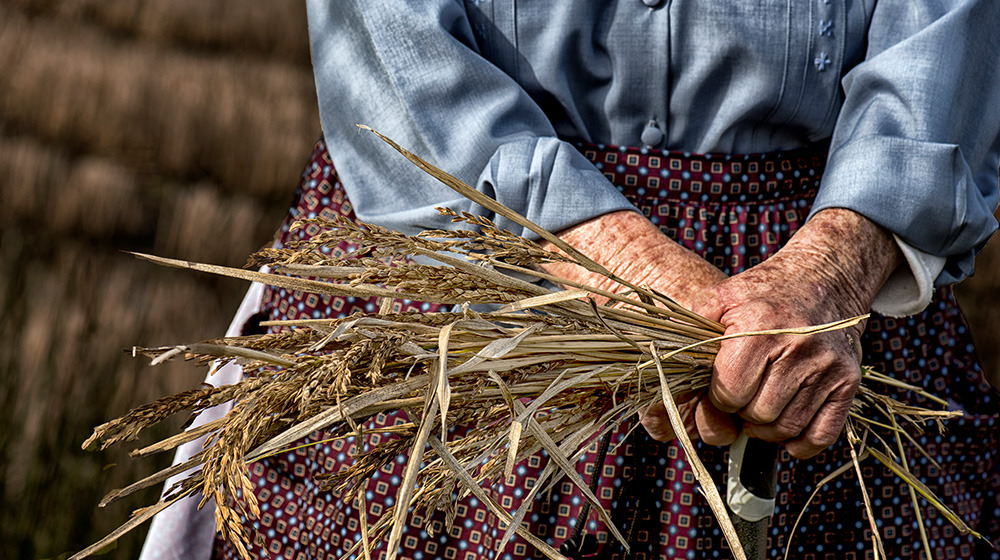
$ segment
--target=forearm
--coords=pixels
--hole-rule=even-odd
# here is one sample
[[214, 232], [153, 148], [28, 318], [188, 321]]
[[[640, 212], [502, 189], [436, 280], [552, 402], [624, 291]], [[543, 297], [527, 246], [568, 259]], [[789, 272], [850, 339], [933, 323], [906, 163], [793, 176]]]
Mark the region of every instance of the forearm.
[[[618, 276], [637, 285], [647, 285], [669, 297], [682, 306], [689, 308], [699, 294], [710, 286], [726, 278], [722, 272], [696, 254], [673, 241], [641, 214], [631, 211], [619, 211], [605, 214], [557, 233], [559, 237]], [[545, 266], [546, 271], [556, 276], [613, 292], [621, 291], [622, 287], [612, 280], [569, 263], [552, 263]], [[550, 251], [554, 247], [547, 244]]]

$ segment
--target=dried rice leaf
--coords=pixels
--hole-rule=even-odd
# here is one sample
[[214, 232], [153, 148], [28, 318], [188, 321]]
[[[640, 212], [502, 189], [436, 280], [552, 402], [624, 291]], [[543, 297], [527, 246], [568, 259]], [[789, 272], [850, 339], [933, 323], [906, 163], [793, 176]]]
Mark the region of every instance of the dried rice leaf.
[[747, 560], [743, 548], [713, 479], [701, 461], [687, 433], [687, 429], [672, 396], [662, 367], [661, 360], [654, 345], [650, 342], [650, 351], [659, 376], [660, 386], [660, 394], [672, 427], [677, 438], [684, 450], [689, 464], [692, 468], [693, 473], [701, 486], [702, 492], [715, 516], [736, 560]]
[[[916, 493], [911, 491], [910, 498], [920, 535], [924, 553], [926, 560], [933, 560], [931, 556], [931, 550], [921, 511], [919, 502], [916, 497]], [[894, 431], [894, 440], [896, 444], [899, 455], [903, 460], [900, 465], [909, 475], [910, 472], [907, 463], [908, 459], [906, 456], [902, 440], [901, 434], [906, 435], [898, 425], [894, 415], [890, 415], [894, 427], [898, 429]], [[916, 445], [919, 449], [923, 446]]]
[[509, 304], [501, 308], [499, 312], [504, 313], [510, 313], [552, 304], [584, 298], [588, 295], [588, 291], [577, 289], [571, 289], [523, 299]]
[[[450, 335], [455, 323], [450, 323], [441, 330], [438, 341], [439, 351], [437, 374], [433, 380], [433, 387], [436, 394], [438, 406], [441, 412], [441, 440], [447, 443], [447, 417], [448, 409], [451, 399], [451, 392], [448, 377], [447, 361], [449, 353], [449, 343]], [[429, 411], [429, 405], [425, 410], [425, 416], [429, 413], [432, 418], [434, 413]], [[432, 391], [428, 391], [428, 399], [430, 399]]]
[[164, 500], [152, 505], [137, 510], [128, 521], [99, 541], [70, 557], [69, 560], [80, 560], [98, 554], [104, 549], [117, 541], [117, 539], [150, 519], [155, 515], [172, 505], [188, 494], [183, 494], [168, 500]]
[[[604, 521], [608, 529], [621, 543], [626, 544], [627, 542], [611, 519], [609, 514], [601, 505], [599, 501], [559, 447], [551, 437], [538, 423], [533, 417], [529, 417], [525, 423], [529, 431], [538, 441], [561, 470], [563, 475], [567, 477], [577, 488], [588, 502], [595, 508]], [[523, 410], [523, 406], [517, 400], [513, 404], [520, 414]]]
[[[860, 489], [863, 499], [872, 535], [874, 560], [878, 560], [880, 553], [882, 558], [886, 558], [882, 542], [880, 533], [876, 524], [873, 509], [864, 482], [860, 464], [859, 456], [855, 448], [856, 443], [862, 443], [864, 448], [864, 442], [857, 438], [850, 420], [846, 425], [846, 429], [848, 436], [849, 449], [852, 457], [852, 463], [856, 472]], [[867, 447], [868, 451], [874, 455], [877, 451]]]
[[[256, 448], [247, 457], [246, 462], [253, 462], [277, 452], [312, 433], [343, 420], [342, 411], [337, 407], [332, 407], [311, 418], [295, 425]], [[403, 381], [368, 392], [349, 399], [343, 403], [343, 410], [348, 414], [354, 414], [370, 407], [412, 392], [427, 384], [428, 376], [424, 375], [409, 380]]]
[[546, 543], [523, 528], [512, 523], [512, 516], [497, 504], [477, 483], [442, 442], [432, 435], [427, 441], [448, 467], [471, 493], [504, 523], [513, 528], [521, 536], [552, 560], [571, 560], [561, 554]]
[[497, 360], [505, 356], [517, 348], [524, 339], [537, 331], [542, 327], [542, 323], [535, 323], [520, 331], [520, 333], [512, 337], [501, 338], [492, 341], [481, 349], [471, 358], [466, 362], [451, 369], [449, 373], [452, 375], [469, 372], [473, 366], [476, 366], [488, 360]]
[[161, 484], [171, 477], [178, 475], [190, 469], [197, 467], [203, 459], [204, 452], [200, 452], [188, 460], [171, 466], [146, 477], [124, 488], [114, 490], [108, 493], [99, 503], [99, 507], [104, 507], [120, 499], [128, 496], [136, 492], [150, 487], [157, 484]]
[[157, 453], [173, 449], [188, 442], [196, 440], [203, 436], [215, 431], [222, 427], [226, 420], [223, 416], [222, 418], [217, 419], [167, 438], [156, 443], [131, 452], [129, 456], [136, 457], [144, 457]]
[[431, 396], [427, 409], [421, 418], [418, 431], [410, 450], [409, 456], [397, 494], [393, 523], [387, 546], [387, 560], [395, 560], [398, 553], [398, 547], [401, 539], [402, 531], [405, 526], [413, 493], [424, 454], [424, 449], [428, 442], [432, 428], [433, 419], [438, 410], [438, 401], [436, 396]]
[[932, 490], [905, 468], [901, 466], [886, 455], [874, 449], [869, 449], [870, 454], [905, 482], [917, 493], [936, 509], [963, 535], [971, 535], [979, 539], [985, 539], [982, 535], [969, 527], [958, 515], [935, 496]]

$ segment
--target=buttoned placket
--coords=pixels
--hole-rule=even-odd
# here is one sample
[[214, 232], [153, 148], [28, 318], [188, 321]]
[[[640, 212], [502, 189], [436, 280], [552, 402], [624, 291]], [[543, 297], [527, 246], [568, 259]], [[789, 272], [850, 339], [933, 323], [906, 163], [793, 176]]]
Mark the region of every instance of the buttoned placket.
[[640, 131], [637, 138], [623, 139], [626, 144], [638, 144], [648, 148], [662, 148], [667, 136], [669, 120], [670, 42], [670, 10], [671, 0], [634, 0], [625, 4], [630, 11], [640, 11], [625, 19], [634, 25], [633, 30], [621, 30], [628, 33], [625, 43], [627, 60], [647, 60], [648, 64], [640, 65], [642, 76], [635, 76], [643, 86], [630, 88], [631, 103], [640, 109], [635, 114], [646, 114], [646, 119], [634, 128]]
[[[813, 0], [810, 9], [810, 24], [809, 33], [812, 52], [808, 54], [810, 65], [806, 77], [806, 84], [817, 91], [829, 91], [838, 87], [845, 48], [844, 43], [847, 33], [846, 9], [844, 0]], [[836, 108], [832, 103], [825, 118], [829, 119], [835, 117], [832, 113]]]

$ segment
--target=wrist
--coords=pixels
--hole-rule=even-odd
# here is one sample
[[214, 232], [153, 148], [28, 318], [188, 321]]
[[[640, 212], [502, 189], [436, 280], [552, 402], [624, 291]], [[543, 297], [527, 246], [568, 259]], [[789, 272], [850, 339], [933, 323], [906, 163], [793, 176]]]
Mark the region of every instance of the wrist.
[[811, 281], [819, 293], [818, 301], [832, 303], [843, 314], [862, 314], [868, 312], [879, 291], [891, 275], [905, 260], [892, 234], [856, 212], [840, 208], [830, 208], [817, 213], [796, 233], [785, 247], [775, 255], [793, 264], [797, 271], [793, 278], [799, 274]]

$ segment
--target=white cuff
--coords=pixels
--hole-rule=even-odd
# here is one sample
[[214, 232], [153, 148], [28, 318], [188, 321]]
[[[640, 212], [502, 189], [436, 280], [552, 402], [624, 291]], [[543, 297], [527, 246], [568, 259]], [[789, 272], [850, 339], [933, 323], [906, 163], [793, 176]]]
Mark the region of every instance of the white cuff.
[[946, 261], [944, 257], [935, 256], [919, 250], [909, 245], [893, 234], [895, 240], [904, 255], [908, 266], [899, 268], [893, 272], [873, 301], [871, 310], [890, 317], [901, 317], [918, 313], [924, 310], [930, 302], [934, 292], [934, 282], [943, 269]]
[[737, 439], [730, 447], [727, 486], [727, 503], [733, 513], [745, 520], [755, 522], [773, 515], [776, 503], [776, 498], [763, 498], [754, 494], [741, 483], [740, 476], [744, 454], [748, 438], [746, 434], [741, 432]]

